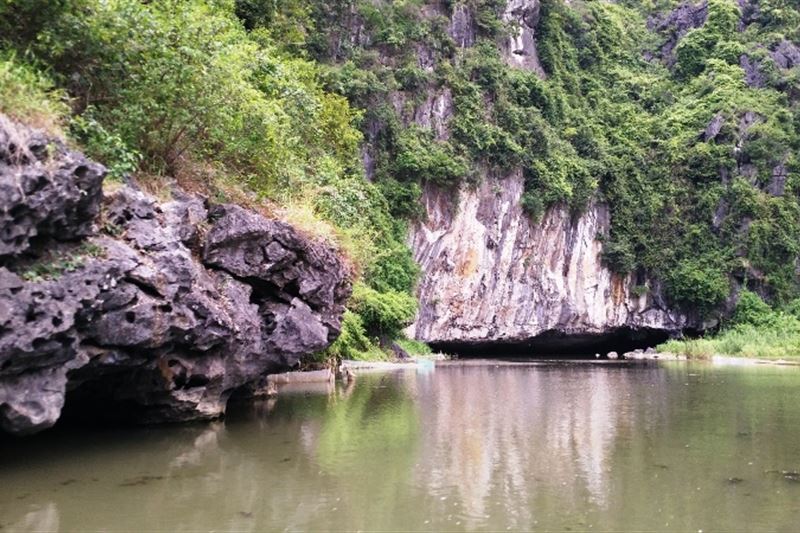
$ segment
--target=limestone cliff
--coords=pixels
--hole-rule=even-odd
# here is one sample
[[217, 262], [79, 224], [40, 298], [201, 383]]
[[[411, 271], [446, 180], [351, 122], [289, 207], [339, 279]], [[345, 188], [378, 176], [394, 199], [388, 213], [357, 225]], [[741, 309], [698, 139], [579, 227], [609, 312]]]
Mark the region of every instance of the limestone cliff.
[[[409, 242], [422, 271], [418, 292], [420, 302], [418, 317], [407, 333], [421, 340], [455, 350], [497, 342], [528, 345], [536, 338], [568, 335], [577, 341], [625, 330], [636, 332], [658, 332], [660, 338], [688, 327], [702, 327], [696, 320], [668, 307], [655, 280], [615, 275], [603, 265], [601, 236], [607, 235], [611, 222], [608, 207], [596, 200], [581, 213], [573, 214], [564, 206], [551, 207], [539, 221], [532, 222], [519, 203], [525, 188], [520, 170], [502, 179], [479, 170], [478, 186], [463, 185], [456, 191], [427, 186], [423, 191], [424, 217], [410, 228]], [[532, 71], [545, 78], [538, 56], [536, 34], [541, 8], [539, 0], [508, 0], [502, 17], [512, 30], [500, 45], [504, 60], [513, 67]], [[412, 107], [414, 112], [402, 111], [409, 107], [402, 95], [395, 95], [394, 103], [405, 122], [432, 129], [437, 139], [449, 138], [448, 124], [454, 113], [452, 96], [447, 88], [430, 89], [427, 99]], [[449, 33], [460, 47], [471, 47], [476, 39], [474, 23], [465, 7], [456, 6], [451, 15]], [[680, 20], [684, 26], [698, 25]]]
[[332, 248], [310, 239], [288, 225], [234, 205], [214, 205], [199, 197], [177, 192], [171, 201], [162, 202], [132, 187], [123, 187], [103, 200], [101, 186], [106, 170], [55, 140], [0, 118], [0, 390], [0, 427], [14, 433], [30, 433], [54, 425], [65, 408], [83, 407], [101, 416], [126, 416], [148, 422], [212, 418], [224, 413], [227, 400], [235, 392], [257, 387], [267, 373], [294, 366], [301, 356], [324, 349], [339, 333], [341, 316], [350, 291], [349, 273]]
[[544, 333], [576, 335], [607, 334], [617, 329], [678, 331], [690, 324], [689, 318], [665, 306], [657, 282], [613, 274], [603, 265], [601, 236], [607, 234], [610, 222], [607, 208], [600, 202], [591, 203], [582, 214], [573, 215], [563, 205], [550, 208], [539, 222], [532, 222], [519, 205], [524, 183], [519, 173], [503, 179], [485, 178], [478, 188], [464, 187], [456, 193], [428, 187], [423, 196], [427, 218], [412, 227], [410, 238], [415, 257], [423, 270], [419, 285], [420, 311], [409, 333], [419, 339], [435, 344], [464, 345], [494, 342], [524, 343]]

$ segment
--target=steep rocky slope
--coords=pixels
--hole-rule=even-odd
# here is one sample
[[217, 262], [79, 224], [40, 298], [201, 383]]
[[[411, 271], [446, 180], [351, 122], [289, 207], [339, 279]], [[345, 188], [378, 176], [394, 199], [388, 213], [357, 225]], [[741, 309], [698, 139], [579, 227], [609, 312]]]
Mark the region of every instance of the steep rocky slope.
[[90, 409], [98, 416], [128, 416], [143, 421], [170, 421], [217, 417], [223, 413], [230, 394], [258, 387], [265, 374], [296, 365], [300, 357], [326, 348], [337, 336], [350, 286], [348, 270], [331, 247], [309, 239], [290, 226], [233, 205], [211, 205], [200, 197], [177, 193], [172, 201], [162, 202], [126, 185], [103, 200], [101, 188], [106, 169], [54, 140], [0, 118], [0, 376], [0, 424], [7, 432], [30, 433], [55, 424], [66, 404]]
[[423, 273], [419, 286], [420, 312], [409, 333], [424, 341], [460, 350], [499, 342], [523, 345], [546, 333], [552, 336], [572, 336], [574, 342], [612, 334], [623, 328], [634, 330], [659, 330], [670, 333], [698, 324], [665, 303], [657, 281], [613, 273], [601, 263], [602, 243], [598, 238], [607, 235], [610, 221], [607, 206], [595, 201], [582, 213], [574, 216], [565, 206], [551, 207], [538, 222], [532, 222], [519, 205], [524, 183], [518, 173], [504, 179], [486, 178], [478, 188], [463, 188], [454, 196], [452, 192], [430, 187], [423, 194], [426, 211], [425, 220], [413, 226], [410, 241]]
[[[500, 179], [483, 172], [478, 187], [462, 186], [456, 191], [429, 186], [423, 190], [424, 215], [410, 230], [410, 244], [422, 271], [418, 292], [421, 307], [414, 325], [407, 331], [415, 338], [451, 349], [461, 350], [498, 343], [529, 344], [542, 334], [573, 337], [573, 342], [609, 334], [621, 329], [678, 332], [690, 323], [685, 315], [668, 307], [656, 282], [612, 273], [603, 263], [600, 237], [609, 235], [610, 215], [607, 206], [595, 200], [581, 214], [573, 215], [565, 204], [549, 208], [540, 220], [533, 222], [520, 203], [526, 187], [521, 171]], [[539, 21], [539, 0], [510, 0], [503, 11], [503, 20], [515, 28], [502, 44], [503, 57], [510, 66], [545, 76], [538, 57], [535, 29]], [[454, 113], [452, 99], [444, 92], [417, 107], [410, 120], [422, 127], [435, 129], [438, 138], [450, 137], [447, 126]], [[451, 37], [466, 48], [474, 43], [477, 31], [471, 18], [455, 9], [449, 28]]]
[[[608, 237], [611, 223], [609, 208], [598, 199], [576, 214], [565, 203], [551, 207], [535, 222], [521, 205], [526, 183], [520, 170], [501, 178], [481, 168], [478, 186], [462, 185], [456, 190], [429, 185], [424, 188], [421, 199], [424, 209], [419, 221], [410, 225], [409, 242], [422, 271], [418, 290], [419, 314], [407, 334], [449, 350], [485, 349], [496, 343], [570, 349], [570, 344], [589, 344], [627, 330], [624, 336], [663, 338], [688, 328], [701, 329], [705, 326], [696, 316], [690, 317], [668, 304], [659, 281], [634, 274], [620, 275], [611, 271], [603, 261], [603, 239]], [[508, 65], [546, 77], [538, 56], [536, 34], [541, 8], [539, 0], [510, 0], [503, 11], [503, 20], [513, 28], [499, 47]], [[450, 139], [449, 123], [455, 112], [451, 94], [447, 87], [430, 92], [420, 104], [410, 106], [403, 94], [394, 95], [394, 107], [407, 123], [432, 129], [437, 139]], [[464, 6], [453, 10], [447, 32], [464, 49], [474, 45], [478, 29]], [[701, 25], [706, 13], [690, 13], [700, 21], [685, 21], [689, 8], [683, 6], [661, 23], [665, 27], [678, 26], [682, 34], [689, 27]]]
[[797, 77], [796, 9], [729, 0], [677, 1], [663, 4], [530, 0], [448, 2], [424, 2], [420, 8], [385, 2], [356, 2], [346, 16], [335, 18], [318, 9], [317, 28], [328, 29], [329, 42], [312, 50], [341, 76], [332, 85], [365, 110], [363, 156], [367, 176], [383, 188], [396, 216], [410, 219], [409, 243], [421, 268], [418, 317], [407, 333], [448, 350], [508, 343], [529, 347], [603, 340], [653, 341], [718, 325], [731, 312], [742, 290], [755, 292], [778, 308], [797, 298], [798, 177]]

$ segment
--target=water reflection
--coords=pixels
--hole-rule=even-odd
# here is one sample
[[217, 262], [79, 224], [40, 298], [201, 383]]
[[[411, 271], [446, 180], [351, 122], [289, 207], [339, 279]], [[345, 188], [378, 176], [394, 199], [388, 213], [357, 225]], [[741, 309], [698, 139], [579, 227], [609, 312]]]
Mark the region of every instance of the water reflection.
[[424, 438], [426, 463], [420, 471], [422, 484], [437, 492], [444, 492], [453, 485], [466, 509], [468, 526], [483, 523], [488, 515], [499, 512], [510, 519], [509, 525], [516, 529], [531, 524], [543, 510], [539, 494], [554, 490], [560, 491], [559, 504], [562, 512], [577, 513], [583, 510], [588, 500], [602, 506], [608, 504], [609, 457], [614, 439], [634, 422], [635, 410], [626, 408], [626, 398], [630, 398], [637, 382], [657, 380], [657, 370], [628, 373], [621, 369], [585, 368], [565, 372], [563, 368], [519, 367], [500, 366], [496, 367], [458, 367], [439, 372], [436, 383], [423, 388], [423, 426], [432, 429]]
[[792, 529], [800, 517], [800, 485], [781, 473], [800, 468], [800, 407], [795, 400], [800, 374], [797, 370], [595, 365], [511, 366], [492, 364], [438, 367], [433, 373], [402, 372], [359, 376], [355, 387], [284, 391], [274, 399], [234, 409], [224, 424], [115, 431], [62, 431], [31, 440], [3, 442], [0, 451], [0, 529], [16, 531], [99, 530], [298, 530], [321, 529], [363, 530], [598, 529], [725, 529], [729, 530]]

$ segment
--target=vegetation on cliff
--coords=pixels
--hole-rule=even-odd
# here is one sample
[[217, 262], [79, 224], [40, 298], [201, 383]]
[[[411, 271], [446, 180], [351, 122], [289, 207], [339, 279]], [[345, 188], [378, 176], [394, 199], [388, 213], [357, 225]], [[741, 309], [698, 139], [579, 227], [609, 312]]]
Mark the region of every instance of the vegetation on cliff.
[[[510, 67], [502, 54], [504, 40], [516, 27], [504, 20], [505, 1], [452, 2], [443, 10], [426, 2], [296, 2], [290, 11], [304, 14], [294, 18], [279, 8], [272, 11], [306, 30], [305, 51], [328, 67], [327, 87], [347, 96], [352, 105], [366, 110], [362, 123], [373, 152], [375, 181], [391, 201], [395, 216], [415, 216], [420, 185], [429, 182], [445, 186], [480, 178], [480, 174], [522, 171], [527, 181], [523, 204], [535, 219], [554, 203], [565, 202], [579, 212], [592, 196], [602, 197], [612, 208], [612, 227], [605, 239], [605, 261], [615, 271], [660, 279], [671, 302], [710, 317], [721, 311], [735, 283], [759, 292], [775, 305], [787, 305], [799, 292], [795, 266], [800, 238], [797, 155], [800, 144], [796, 62], [799, 12], [796, 4], [777, 2], [739, 5], [730, 0], [690, 3], [663, 2], [657, 6], [634, 1], [620, 3], [541, 1], [535, 31], [543, 73]], [[418, 124], [413, 115], [428, 97], [451, 93], [452, 113], [446, 135]], [[471, 15], [473, 36], [460, 36], [453, 13], [465, 8]]]
[[740, 296], [731, 320], [719, 333], [705, 338], [684, 340], [672, 340], [659, 346], [660, 351], [686, 355], [691, 358], [703, 359], [718, 355], [764, 359], [800, 359], [800, 300], [796, 300], [784, 310], [777, 311], [771, 308], [755, 293], [746, 291]]
[[15, 119], [57, 134], [64, 134], [87, 155], [107, 165], [111, 179], [126, 180], [133, 175], [143, 187], [160, 191], [171, 178], [186, 189], [203, 191], [216, 200], [232, 200], [275, 213], [308, 230], [334, 238], [351, 261], [358, 280], [358, 296], [345, 324], [347, 332], [361, 340], [358, 351], [377, 354], [376, 340], [387, 334], [386, 324], [392, 323], [391, 335], [413, 318], [416, 303], [411, 295], [418, 270], [405, 243], [405, 222], [390, 215], [389, 204], [379, 188], [365, 180], [358, 154], [362, 136], [357, 127], [361, 115], [344, 97], [324, 89], [322, 67], [305, 57], [289, 53], [265, 28], [246, 30], [233, 2], [196, 0], [146, 3], [136, 0], [10, 1], [0, 5], [0, 111]]
[[[736, 287], [757, 293], [775, 309], [792, 309], [800, 291], [796, 266], [800, 252], [800, 90], [800, 6], [793, 0], [675, 2], [548, 0], [523, 2], [537, 42], [539, 68], [512, 67], [507, 41], [521, 26], [502, 0], [463, 0], [446, 2], [350, 0], [198, 0], [147, 2], [132, 0], [9, 0], [0, 6], [0, 111], [52, 131], [62, 131], [119, 179], [134, 173], [144, 184], [174, 177], [181, 185], [246, 202], [262, 202], [318, 232], [333, 234], [354, 262], [359, 280], [341, 338], [331, 352], [344, 357], [377, 353], [377, 341], [395, 338], [414, 315], [413, 290], [418, 270], [404, 241], [407, 222], [422, 214], [419, 198], [424, 184], [453, 188], [486, 176], [522, 172], [527, 187], [521, 203], [535, 221], [553, 204], [566, 203], [577, 213], [594, 197], [611, 206], [611, 230], [603, 236], [606, 264], [615, 271], [659, 280], [668, 301], [709, 319], [724, 314]], [[436, 120], [419, 120], [418, 110], [438, 106]]]

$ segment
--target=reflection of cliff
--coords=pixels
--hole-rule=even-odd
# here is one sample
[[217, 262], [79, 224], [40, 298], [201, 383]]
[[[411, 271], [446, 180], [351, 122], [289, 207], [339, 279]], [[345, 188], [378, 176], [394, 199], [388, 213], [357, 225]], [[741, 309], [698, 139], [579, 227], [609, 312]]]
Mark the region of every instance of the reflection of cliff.
[[[59, 462], [49, 482], [76, 479], [72, 488], [103, 499], [87, 517], [64, 492], [51, 493], [42, 486], [28, 516], [18, 515], [25, 521], [47, 519], [64, 528], [106, 529], [111, 525], [136, 529], [221, 529], [256, 530], [280, 528], [301, 529], [385, 529], [423, 525], [425, 519], [471, 527], [502, 516], [505, 524], [518, 527], [530, 526], [557, 501], [565, 512], [579, 512], [588, 501], [605, 507], [612, 441], [631, 423], [631, 411], [619, 407], [637, 377], [614, 370], [563, 371], [545, 368], [499, 367], [441, 367], [432, 375], [405, 374], [361, 376], [355, 389], [330, 395], [288, 395], [250, 408], [246, 423], [234, 419], [207, 428], [153, 433], [160, 435], [101, 452], [93, 451], [87, 473]], [[100, 471], [98, 484], [87, 481], [95, 468]]]
[[[564, 372], [557, 369], [531, 368], [502, 367], [456, 368], [437, 370], [437, 385], [421, 390], [423, 425], [433, 429], [425, 435], [422, 446], [429, 451], [419, 471], [422, 484], [431, 486], [434, 491], [454, 486], [463, 502], [467, 515], [479, 519], [489, 513], [501, 511], [520, 520], [517, 526], [531, 523], [538, 510], [536, 502], [541, 495], [557, 491], [564, 510], [578, 511], [589, 500], [601, 506], [606, 505], [609, 457], [614, 439], [624, 426], [631, 424], [630, 411], [620, 408], [620, 400], [628, 394], [636, 376], [613, 370], [587, 369], [583, 371]], [[489, 502], [504, 501], [503, 509], [489, 509]]]
[[498, 366], [442, 366], [430, 374], [408, 372], [358, 377], [355, 388], [321, 395], [289, 394], [231, 413], [226, 422], [209, 426], [131, 430], [121, 433], [79, 434], [56, 440], [57, 433], [0, 450], [0, 530], [238, 530], [536, 530], [652, 530], [656, 529], [793, 530], [800, 512], [800, 487], [782, 478], [779, 470], [795, 469], [800, 452], [800, 416], [795, 397], [800, 371], [754, 370], [735, 369], [723, 375], [719, 369], [601, 366]]

